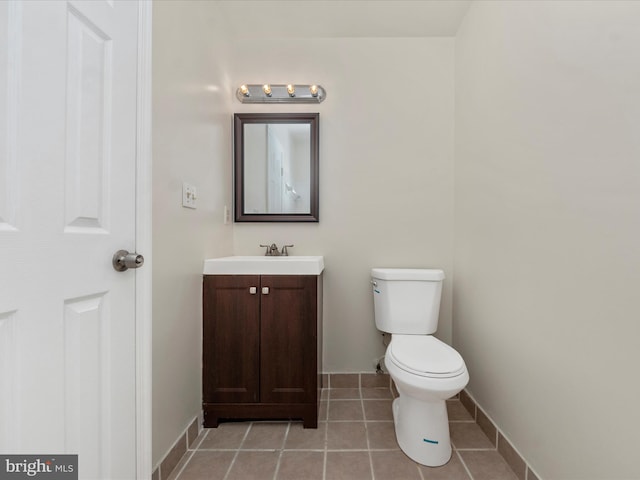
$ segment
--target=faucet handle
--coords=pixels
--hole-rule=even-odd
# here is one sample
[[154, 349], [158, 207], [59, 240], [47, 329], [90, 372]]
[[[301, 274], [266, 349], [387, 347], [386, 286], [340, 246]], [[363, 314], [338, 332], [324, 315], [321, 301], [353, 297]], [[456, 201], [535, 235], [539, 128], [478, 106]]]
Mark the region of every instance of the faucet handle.
[[290, 245], [284, 245], [282, 248], [281, 255], [284, 256], [289, 256], [287, 248], [290, 247], [294, 247], [294, 245], [292, 244]]
[[271, 255], [270, 252], [271, 245], [265, 245], [261, 244], [258, 246], [262, 247], [266, 247], [265, 257]]

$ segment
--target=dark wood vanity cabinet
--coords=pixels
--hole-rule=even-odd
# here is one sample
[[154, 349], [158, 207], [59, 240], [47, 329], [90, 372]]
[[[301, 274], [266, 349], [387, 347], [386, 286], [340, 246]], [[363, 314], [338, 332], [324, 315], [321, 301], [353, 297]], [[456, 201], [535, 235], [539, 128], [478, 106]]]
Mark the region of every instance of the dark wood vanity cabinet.
[[321, 384], [321, 324], [322, 284], [320, 275], [205, 275], [203, 285], [203, 406], [205, 427], [217, 427], [221, 419], [302, 419], [304, 428], [316, 428]]

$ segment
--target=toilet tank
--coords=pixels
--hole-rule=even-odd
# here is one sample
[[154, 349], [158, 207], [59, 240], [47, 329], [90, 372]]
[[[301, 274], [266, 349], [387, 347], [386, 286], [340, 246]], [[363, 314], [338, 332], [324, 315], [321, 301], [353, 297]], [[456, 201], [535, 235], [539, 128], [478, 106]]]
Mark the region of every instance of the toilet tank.
[[371, 272], [371, 279], [374, 302], [374, 310], [376, 327], [381, 331], [394, 334], [434, 334], [437, 329], [442, 287], [442, 283], [445, 277], [443, 271], [439, 269], [408, 269], [386, 268], [373, 268]]

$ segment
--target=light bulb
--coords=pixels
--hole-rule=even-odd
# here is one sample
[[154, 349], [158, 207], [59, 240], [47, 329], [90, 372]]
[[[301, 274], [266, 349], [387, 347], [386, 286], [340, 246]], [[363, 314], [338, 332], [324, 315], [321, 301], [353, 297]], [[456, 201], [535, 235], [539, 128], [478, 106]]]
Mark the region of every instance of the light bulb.
[[295, 95], [295, 89], [294, 85], [288, 84], [287, 87], [287, 91], [290, 97], [294, 97]]
[[266, 95], [270, 97], [272, 94], [271, 88], [269, 84], [265, 84], [264, 86], [263, 84], [263, 90], [265, 94]]
[[242, 85], [241, 85], [239, 89], [242, 95], [245, 96], [250, 96], [249, 89], [246, 84], [245, 86], [244, 84]]
[[318, 95], [318, 89], [317, 85], [311, 85], [309, 88], [310, 92], [313, 97], [317, 97]]

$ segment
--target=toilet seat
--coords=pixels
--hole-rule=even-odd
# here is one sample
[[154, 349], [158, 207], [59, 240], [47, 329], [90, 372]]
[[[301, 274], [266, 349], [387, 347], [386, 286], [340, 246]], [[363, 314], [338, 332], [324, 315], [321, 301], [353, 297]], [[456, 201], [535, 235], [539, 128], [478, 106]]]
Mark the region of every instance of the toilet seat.
[[460, 354], [450, 346], [430, 335], [393, 335], [386, 354], [393, 363], [403, 370], [415, 375], [434, 378], [445, 378], [454, 377], [462, 374], [466, 371], [466, 367]]

